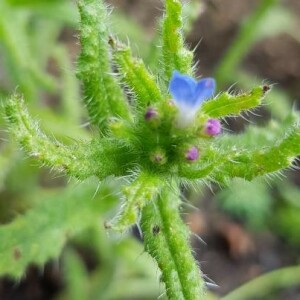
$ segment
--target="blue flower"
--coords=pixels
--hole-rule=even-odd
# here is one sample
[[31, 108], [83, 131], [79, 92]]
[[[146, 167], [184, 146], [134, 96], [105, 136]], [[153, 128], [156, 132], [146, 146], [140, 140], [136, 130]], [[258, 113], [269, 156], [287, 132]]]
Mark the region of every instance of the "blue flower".
[[212, 97], [214, 93], [216, 88], [216, 84], [214, 78], [204, 78], [197, 82], [195, 79], [187, 75], [183, 75], [177, 71], [174, 71], [169, 85], [169, 89], [175, 103], [179, 110], [178, 124], [182, 127], [187, 125], [192, 122], [198, 109], [204, 101]]

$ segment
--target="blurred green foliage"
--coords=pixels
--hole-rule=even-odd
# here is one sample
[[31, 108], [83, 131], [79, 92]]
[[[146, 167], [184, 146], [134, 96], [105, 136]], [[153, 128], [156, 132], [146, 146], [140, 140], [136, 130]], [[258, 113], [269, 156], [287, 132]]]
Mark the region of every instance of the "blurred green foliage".
[[[93, 183], [65, 187], [66, 178], [57, 178], [53, 181], [54, 173], [49, 180], [48, 170], [37, 168], [31, 159], [25, 159], [15, 145], [2, 141], [0, 147], [0, 223], [8, 223], [0, 228], [5, 228], [16, 215], [25, 212], [24, 217], [19, 217], [20, 226], [15, 229], [17, 234], [24, 235], [24, 244], [36, 230], [44, 230], [46, 234], [58, 234], [59, 240], [65, 235], [75, 236], [80, 231], [80, 236], [67, 246], [63, 257], [66, 280], [66, 288], [58, 299], [98, 299], [105, 294], [108, 299], [155, 299], [161, 292], [156, 283], [156, 269], [152, 261], [139, 264], [134, 263], [138, 253], [143, 251], [141, 245], [130, 236], [125, 236], [120, 240], [113, 238], [108, 240], [103, 232], [95, 232], [84, 219], [72, 214], [72, 209], [68, 210], [72, 218], [70, 228], [57, 228], [57, 232], [47, 232], [47, 227], [57, 216], [50, 220], [40, 219], [39, 227], [29, 229], [22, 226], [22, 218], [32, 217], [32, 214], [43, 216], [43, 206], [53, 202], [63, 206], [65, 201], [71, 198], [81, 204], [92, 199], [98, 187]], [[75, 31], [79, 18], [76, 7], [72, 1], [7, 0], [0, 2], [0, 96], [2, 101], [17, 88], [29, 102], [30, 111], [41, 119], [45, 131], [54, 135], [56, 139], [71, 143], [73, 138], [81, 138], [89, 136], [90, 132], [79, 126], [87, 117], [81, 113], [79, 84], [74, 75], [74, 67], [70, 53], [74, 50], [67, 47], [61, 37], [63, 29], [68, 28]], [[215, 197], [222, 209], [255, 230], [269, 227], [276, 230], [281, 237], [294, 245], [300, 246], [299, 230], [300, 226], [300, 188], [285, 181], [275, 180], [271, 189], [264, 179], [258, 179], [250, 183], [239, 179], [235, 179]], [[261, 5], [242, 27], [239, 35], [228, 51], [215, 73], [220, 86], [227, 86], [238, 79], [238, 88], [248, 88], [260, 80], [239, 68], [241, 62], [253, 44], [263, 38], [285, 32], [295, 36], [293, 24], [295, 18], [291, 12], [274, 1], [262, 1]], [[128, 36], [133, 42], [140, 56], [155, 70], [156, 47], [161, 44], [157, 35], [153, 37], [153, 42], [140, 28], [135, 21], [129, 19], [118, 10], [112, 13], [112, 25], [116, 33], [126, 41]], [[282, 131], [298, 118], [298, 111], [290, 116], [291, 102], [287, 93], [276, 88], [272, 95], [272, 104], [267, 107], [277, 120], [268, 123], [266, 128], [261, 131], [261, 138], [267, 130], [269, 143], [274, 143], [272, 132]], [[87, 270], [83, 260], [76, 250], [79, 246], [91, 248], [96, 254], [98, 264], [93, 273]], [[186, 10], [187, 32], [191, 29], [191, 20], [195, 19], [199, 1], [193, 1], [193, 10]], [[251, 139], [251, 133], [256, 130], [249, 125], [244, 140], [239, 142], [240, 136], [235, 137], [237, 143], [245, 142], [255, 147], [256, 141]], [[280, 196], [272, 201], [272, 189], [278, 190]], [[1, 131], [2, 140], [7, 140], [9, 136]], [[104, 215], [108, 213], [109, 207], [102, 207]], [[34, 207], [34, 211], [26, 213], [29, 207]], [[57, 244], [58, 249], [64, 246], [62, 242]], [[1, 268], [2, 255], [0, 253], [0, 270], [4, 272]], [[48, 71], [54, 65], [54, 71]], [[17, 248], [14, 254], [18, 256]], [[1, 117], [0, 124], [4, 124]]]
[[250, 183], [242, 179], [236, 178], [231, 183], [229, 187], [221, 191], [216, 195], [216, 199], [224, 211], [235, 217], [239, 220], [246, 223], [251, 229], [255, 230], [259, 230], [265, 227], [266, 223], [265, 221], [269, 216], [271, 208], [271, 196], [265, 183], [265, 182], [260, 179], [255, 179]]

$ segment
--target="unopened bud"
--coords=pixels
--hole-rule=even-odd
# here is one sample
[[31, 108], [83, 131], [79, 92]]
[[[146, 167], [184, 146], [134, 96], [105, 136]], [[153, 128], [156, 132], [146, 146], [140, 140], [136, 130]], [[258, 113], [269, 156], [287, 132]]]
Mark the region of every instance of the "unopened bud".
[[157, 119], [158, 115], [158, 113], [156, 109], [154, 108], [149, 107], [146, 112], [145, 115], [145, 120], [148, 121], [155, 119]]
[[220, 134], [222, 129], [220, 121], [216, 119], [210, 119], [206, 122], [204, 130], [207, 135], [211, 136], [215, 136]]
[[108, 127], [113, 135], [117, 137], [125, 137], [127, 134], [128, 133], [127, 130], [128, 129], [123, 121], [117, 118], [116, 118], [113, 117], [108, 120]]
[[199, 151], [197, 147], [193, 146], [191, 147], [187, 150], [185, 154], [185, 158], [189, 161], [196, 161], [199, 157]]
[[156, 150], [150, 154], [150, 160], [154, 163], [160, 165], [162, 165], [166, 163], [167, 162], [167, 158], [165, 153], [166, 152], [160, 149], [158, 149]]

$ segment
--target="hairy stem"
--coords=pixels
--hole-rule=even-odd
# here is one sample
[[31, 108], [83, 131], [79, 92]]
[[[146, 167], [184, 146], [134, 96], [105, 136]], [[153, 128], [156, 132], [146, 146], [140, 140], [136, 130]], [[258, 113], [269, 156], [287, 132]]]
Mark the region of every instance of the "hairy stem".
[[150, 175], [146, 173], [143, 173], [138, 176], [130, 186], [124, 186], [123, 191], [124, 200], [120, 212], [112, 221], [107, 223], [106, 227], [116, 230], [120, 231], [124, 231], [133, 225], [137, 223], [139, 218], [140, 212], [143, 208], [146, 205], [152, 200], [156, 199], [159, 192], [161, 188], [160, 178]]
[[189, 233], [186, 226], [181, 219], [179, 212], [179, 208], [180, 202], [178, 192], [175, 195], [169, 188], [165, 187], [160, 196], [157, 200], [150, 203], [143, 209], [142, 214], [141, 225], [144, 236], [145, 249], [156, 261], [162, 273], [162, 280], [165, 284], [167, 294], [170, 300], [189, 300], [204, 299], [204, 282], [201, 277], [201, 273], [193, 256], [191, 250], [189, 243]]

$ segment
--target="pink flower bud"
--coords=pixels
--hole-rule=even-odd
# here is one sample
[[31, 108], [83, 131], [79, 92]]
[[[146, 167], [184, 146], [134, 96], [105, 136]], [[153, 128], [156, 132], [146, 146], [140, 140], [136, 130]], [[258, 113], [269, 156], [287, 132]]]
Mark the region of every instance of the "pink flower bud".
[[194, 146], [190, 148], [186, 151], [185, 158], [189, 161], [194, 161], [198, 159], [199, 157], [199, 150]]
[[222, 129], [220, 121], [216, 119], [209, 119], [205, 125], [205, 134], [212, 136], [215, 136], [220, 134]]

